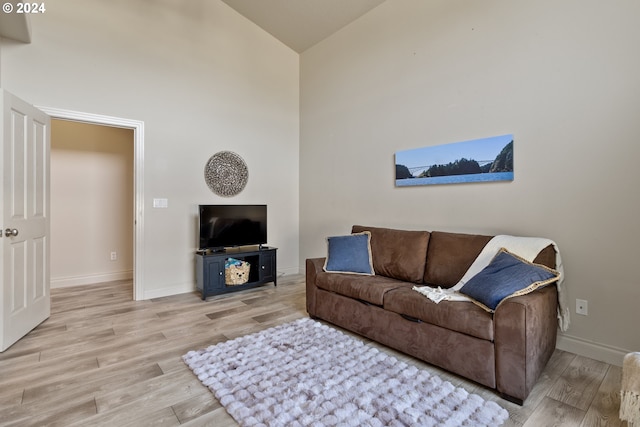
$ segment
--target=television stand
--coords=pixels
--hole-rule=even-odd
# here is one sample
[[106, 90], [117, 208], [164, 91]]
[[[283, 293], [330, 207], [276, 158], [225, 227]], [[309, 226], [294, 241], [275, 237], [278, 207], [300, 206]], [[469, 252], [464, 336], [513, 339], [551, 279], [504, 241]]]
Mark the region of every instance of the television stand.
[[[201, 292], [203, 301], [209, 296], [238, 291], [255, 287], [271, 282], [277, 287], [276, 247], [261, 246], [254, 247], [229, 248], [222, 252], [210, 252], [204, 253], [200, 250], [196, 254], [196, 289]], [[248, 262], [250, 266], [247, 283], [236, 285], [226, 283], [225, 276], [225, 263], [228, 258], [233, 258]]]

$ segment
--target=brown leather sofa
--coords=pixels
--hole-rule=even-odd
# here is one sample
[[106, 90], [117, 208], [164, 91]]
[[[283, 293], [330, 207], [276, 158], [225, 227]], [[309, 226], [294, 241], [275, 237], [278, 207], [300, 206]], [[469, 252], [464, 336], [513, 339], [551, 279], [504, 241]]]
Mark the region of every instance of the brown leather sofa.
[[[324, 258], [306, 259], [306, 306], [310, 317], [324, 320], [435, 365], [495, 390], [506, 400], [523, 404], [555, 349], [557, 332], [557, 286], [546, 286], [526, 295], [511, 298], [500, 304], [493, 315], [471, 302], [441, 301], [438, 305], [411, 288], [417, 284], [450, 288], [459, 281], [492, 236], [463, 234], [433, 231], [409, 231], [370, 227], [353, 226], [352, 232], [371, 231], [371, 249], [375, 276], [323, 272]], [[551, 244], [540, 252], [533, 262], [555, 268], [555, 251]]]

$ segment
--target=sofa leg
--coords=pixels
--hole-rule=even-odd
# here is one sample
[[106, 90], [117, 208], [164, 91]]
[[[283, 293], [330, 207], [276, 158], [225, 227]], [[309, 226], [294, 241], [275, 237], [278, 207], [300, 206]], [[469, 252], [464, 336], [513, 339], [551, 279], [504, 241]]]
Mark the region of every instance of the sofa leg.
[[499, 393], [500, 397], [503, 399], [521, 406], [523, 405], [524, 401], [523, 399], [516, 398], [503, 393]]

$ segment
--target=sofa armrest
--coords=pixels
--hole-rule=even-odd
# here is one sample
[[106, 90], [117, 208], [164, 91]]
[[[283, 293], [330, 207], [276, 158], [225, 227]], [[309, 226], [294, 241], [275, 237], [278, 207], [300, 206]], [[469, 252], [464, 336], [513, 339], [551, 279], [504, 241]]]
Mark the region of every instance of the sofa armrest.
[[506, 398], [521, 404], [527, 397], [555, 349], [558, 325], [557, 320], [557, 289], [555, 285], [550, 285], [523, 296], [511, 298], [500, 305], [494, 315], [494, 331], [496, 366], [496, 389]]
[[317, 274], [323, 271], [323, 267], [325, 262], [325, 258], [311, 258], [306, 260], [306, 309], [310, 316], [314, 317], [316, 314], [316, 291], [317, 293], [316, 280]]

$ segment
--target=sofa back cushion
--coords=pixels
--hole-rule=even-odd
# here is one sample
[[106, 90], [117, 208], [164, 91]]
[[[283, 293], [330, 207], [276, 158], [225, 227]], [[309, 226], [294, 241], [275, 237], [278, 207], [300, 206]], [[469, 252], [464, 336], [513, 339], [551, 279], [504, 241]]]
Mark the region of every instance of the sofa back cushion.
[[556, 266], [556, 253], [553, 245], [550, 245], [540, 251], [536, 258], [533, 261], [533, 263], [544, 265], [555, 270]]
[[455, 285], [461, 279], [485, 246], [493, 236], [476, 235], [433, 231], [431, 234], [427, 255], [427, 259], [424, 277], [424, 282], [432, 286], [440, 286], [443, 288], [449, 288]]
[[375, 274], [415, 283], [421, 283], [425, 273], [425, 267], [430, 237], [429, 231], [410, 231], [355, 225], [352, 228], [352, 233], [360, 233], [368, 230], [371, 234], [370, 241]]

